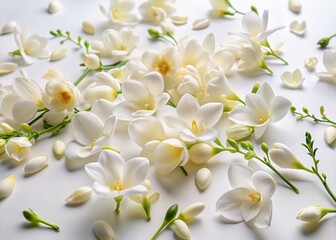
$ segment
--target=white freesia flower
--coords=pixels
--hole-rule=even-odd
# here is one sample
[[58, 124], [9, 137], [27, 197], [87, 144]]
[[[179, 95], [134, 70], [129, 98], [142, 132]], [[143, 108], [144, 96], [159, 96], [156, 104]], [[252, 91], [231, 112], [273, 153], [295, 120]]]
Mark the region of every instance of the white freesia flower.
[[326, 50], [324, 53], [323, 60], [324, 65], [327, 71], [328, 72], [321, 72], [317, 73], [318, 76], [320, 80], [328, 81], [332, 82], [336, 82], [336, 52], [334, 52], [330, 50]]
[[136, 117], [143, 116], [147, 116], [155, 114], [158, 110], [165, 106], [169, 99], [169, 94], [164, 92], [164, 84], [162, 76], [156, 72], [152, 72], [145, 75], [141, 81], [133, 80], [129, 80], [122, 84], [122, 90], [123, 96], [126, 100], [117, 105], [115, 109], [115, 113], [122, 119], [126, 120], [130, 120]]
[[228, 11], [229, 6], [226, 1], [218, 0], [210, 0], [210, 3], [213, 9], [214, 14], [218, 16], [224, 16], [226, 11]]
[[263, 171], [259, 171], [253, 172], [253, 170], [241, 164], [233, 164], [229, 167], [228, 174], [229, 182], [234, 189], [223, 194], [216, 203], [216, 211], [228, 221], [236, 223], [244, 221], [258, 228], [266, 228], [270, 226], [272, 213], [272, 205], [271, 198], [274, 193], [276, 188], [276, 184], [273, 178], [267, 173]]
[[295, 20], [293, 21], [292, 21], [289, 27], [290, 27], [290, 31], [295, 34], [301, 36], [305, 34], [306, 28], [306, 21], [302, 21], [301, 23], [296, 20]]
[[13, 175], [11, 175], [1, 180], [0, 181], [0, 200], [7, 197], [13, 192], [15, 185], [15, 176]]
[[154, 24], [158, 24], [163, 21], [166, 17], [170, 17], [171, 15], [175, 13], [176, 9], [174, 5], [175, 0], [149, 0], [140, 5], [139, 10], [139, 11], [141, 15], [145, 21], [151, 22]]
[[121, 88], [120, 83], [110, 74], [105, 72], [101, 72], [99, 73], [93, 77], [89, 77], [83, 80], [78, 86], [82, 89], [84, 89], [83, 91], [83, 95], [85, 99], [86, 100], [92, 105], [97, 101], [101, 99], [105, 99], [112, 102], [115, 100], [121, 90]]
[[260, 18], [258, 14], [253, 11], [244, 14], [242, 21], [244, 30], [248, 33], [249, 36], [253, 38], [259, 43], [263, 41], [268, 38], [271, 34], [280, 29], [284, 28], [284, 26], [277, 27], [273, 29], [269, 30], [267, 30], [268, 20], [268, 12], [267, 10], [263, 12], [262, 18]]
[[161, 51], [153, 50], [148, 50], [143, 54], [142, 59], [143, 64], [147, 67], [149, 71], [155, 71], [159, 72], [162, 76], [164, 80], [165, 85], [165, 89], [171, 89], [177, 84], [176, 79], [176, 72], [180, 66], [181, 61], [180, 60], [180, 55], [175, 47], [168, 47]]
[[272, 161], [280, 167], [282, 168], [299, 169], [306, 169], [306, 168], [303, 164], [294, 154], [287, 146], [281, 143], [274, 143], [271, 150], [269, 151], [269, 155]]
[[223, 104], [219, 103], [208, 103], [200, 106], [196, 98], [195, 98], [189, 94], [185, 94], [180, 100], [177, 105], [176, 110], [177, 116], [169, 115], [165, 115], [165, 120], [168, 126], [180, 130], [180, 136], [183, 141], [191, 142], [200, 141], [210, 141], [214, 140], [217, 136], [217, 132], [214, 127], [220, 119], [222, 115], [223, 111]]
[[251, 93], [246, 95], [246, 106], [240, 106], [236, 107], [232, 110], [230, 114], [229, 119], [236, 123], [247, 126], [254, 127], [255, 129], [255, 136], [258, 140], [264, 133], [269, 125], [278, 121], [282, 119], [288, 112], [291, 105], [291, 102], [287, 99], [281, 96], [275, 96], [273, 91], [270, 85], [265, 82], [260, 87], [256, 94]]
[[324, 216], [330, 212], [330, 210], [324, 207], [317, 205], [312, 205], [314, 206], [309, 206], [300, 210], [297, 215], [296, 218], [299, 220], [307, 222], [315, 223], [321, 220]]
[[286, 71], [281, 74], [281, 78], [286, 87], [291, 88], [299, 88], [301, 87], [304, 80], [304, 79], [300, 70], [298, 69], [296, 69], [292, 72]]
[[80, 102], [82, 97], [80, 91], [73, 84], [73, 83], [67, 81], [51, 80], [46, 84], [45, 89], [45, 93], [42, 98], [44, 104], [49, 110], [57, 112], [61, 112], [65, 110], [70, 111], [71, 111], [76, 107], [78, 106]]
[[13, 137], [15, 138], [10, 138], [5, 146], [5, 150], [7, 155], [12, 159], [16, 160], [17, 161], [21, 161], [29, 157], [30, 153], [30, 148], [32, 145], [32, 144], [27, 137]]
[[49, 53], [45, 50], [44, 49], [48, 43], [48, 39], [35, 34], [33, 35], [29, 35], [27, 31], [25, 29], [21, 31], [19, 28], [17, 28], [14, 35], [16, 43], [19, 48], [19, 53], [17, 54], [21, 55], [26, 63], [29, 64], [35, 63], [38, 59], [48, 58], [49, 57]]
[[175, 29], [174, 25], [170, 19], [166, 19], [161, 22], [160, 21], [160, 26], [163, 34], [167, 34], [172, 35], [174, 34]]
[[191, 240], [190, 231], [186, 223], [183, 221], [179, 219], [176, 219], [171, 226], [171, 228], [179, 239], [184, 240]]
[[147, 192], [146, 186], [141, 185], [145, 178], [149, 169], [149, 162], [147, 158], [138, 157], [130, 159], [125, 162], [121, 155], [113, 151], [103, 151], [98, 158], [98, 162], [94, 163], [90, 163], [85, 166], [85, 169], [88, 175], [94, 182], [93, 188], [97, 195], [104, 198], [113, 198], [125, 196], [129, 196], [137, 194], [143, 194]]
[[89, 157], [102, 151], [102, 147], [111, 147], [111, 139], [115, 130], [117, 120], [115, 116], [110, 116], [104, 123], [101, 118], [95, 114], [91, 112], [82, 111], [74, 116], [71, 123], [71, 127], [73, 135], [75, 139], [73, 143], [68, 145], [67, 148], [73, 148], [77, 147], [74, 144], [81, 146], [78, 153], [78, 157], [85, 159]]
[[106, 57], [114, 56], [122, 59], [131, 54], [136, 47], [139, 41], [139, 37], [131, 28], [125, 27], [117, 31], [113, 29], [108, 29], [103, 32], [102, 37], [102, 41], [95, 41], [91, 43], [91, 47], [93, 51], [95, 51], [98, 55]]
[[134, 14], [130, 13], [133, 9], [135, 4], [131, 1], [127, 0], [110, 0], [110, 5], [108, 9], [106, 9], [101, 5], [100, 4], [100, 9], [103, 14], [113, 23], [124, 25], [133, 25], [137, 22], [137, 18]]

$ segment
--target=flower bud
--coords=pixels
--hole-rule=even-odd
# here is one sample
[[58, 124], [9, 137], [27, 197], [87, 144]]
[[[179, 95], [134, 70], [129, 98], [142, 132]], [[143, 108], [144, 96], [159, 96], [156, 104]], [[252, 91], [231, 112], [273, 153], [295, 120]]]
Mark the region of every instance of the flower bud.
[[68, 49], [68, 46], [66, 45], [60, 45], [62, 46], [58, 46], [56, 49], [55, 48], [52, 52], [50, 56], [50, 60], [53, 61], [57, 61], [65, 57], [67, 53]]
[[148, 33], [153, 39], [157, 39], [161, 37], [161, 34], [155, 29], [150, 28], [149, 30], [148, 28]]
[[317, 43], [319, 46], [320, 44], [320, 48], [326, 48], [329, 44], [330, 38], [324, 38], [320, 39]]
[[15, 176], [13, 175], [11, 175], [7, 177], [0, 181], [0, 200], [9, 196], [13, 191], [15, 184]]
[[288, 5], [289, 9], [294, 12], [297, 13], [299, 13], [301, 11], [302, 5], [300, 1], [298, 0], [289, 0]]
[[299, 169], [305, 169], [305, 167], [302, 163], [302, 162], [298, 160], [291, 150], [285, 145], [280, 143], [274, 143], [271, 150], [269, 151], [269, 155], [272, 161], [280, 167], [282, 168]]
[[13, 129], [9, 124], [2, 122], [4, 123], [0, 123], [0, 133], [6, 134], [10, 134], [14, 131], [14, 127]]
[[175, 220], [171, 227], [174, 232], [179, 238], [183, 240], [187, 240], [191, 239], [190, 232], [188, 227], [184, 221], [177, 219], [179, 220]]
[[31, 175], [36, 173], [44, 168], [48, 165], [48, 156], [44, 155], [45, 156], [41, 156], [33, 158], [24, 166], [24, 171], [26, 175]]
[[195, 177], [195, 181], [197, 186], [200, 190], [203, 190], [207, 188], [211, 182], [212, 178], [212, 174], [210, 170], [207, 168], [202, 168], [198, 170]]
[[299, 220], [307, 222], [313, 222], [311, 223], [317, 222], [321, 219], [327, 214], [329, 213], [329, 209], [323, 207], [318, 205], [312, 205], [314, 206], [309, 206], [300, 210], [297, 215], [296, 218]]
[[205, 204], [201, 202], [199, 202], [191, 205], [186, 208], [180, 213], [179, 218], [184, 221], [188, 221], [193, 219], [197, 216], [202, 212], [203, 212], [204, 208], [205, 208]]
[[307, 58], [304, 63], [305, 63], [305, 67], [309, 70], [311, 71], [314, 70], [318, 62], [317, 58], [315, 57], [310, 57], [312, 58]]
[[175, 31], [173, 23], [168, 19], [166, 19], [160, 23], [160, 26], [163, 33], [169, 35], [173, 35], [174, 33], [174, 29]]
[[84, 65], [89, 69], [94, 70], [100, 67], [100, 60], [98, 56], [94, 54], [85, 54], [83, 58]]
[[92, 35], [95, 33], [95, 29], [94, 25], [91, 22], [85, 21], [82, 24], [82, 28], [85, 33]]
[[30, 152], [30, 148], [32, 145], [28, 138], [26, 137], [13, 137], [15, 138], [10, 138], [5, 146], [5, 150], [8, 156], [13, 159], [17, 161], [21, 161], [25, 159], [29, 156]]
[[109, 224], [104, 221], [95, 221], [93, 225], [93, 229], [96, 236], [99, 240], [114, 240], [116, 239], [115, 234], [113, 230], [110, 226]]
[[82, 204], [86, 202], [90, 199], [92, 191], [93, 190], [89, 187], [82, 187], [77, 189], [68, 197], [67, 197], [65, 201], [66, 201], [68, 205], [77, 205]]
[[329, 126], [328, 128], [327, 126], [324, 132], [324, 137], [325, 141], [329, 144], [331, 144], [335, 141], [336, 137], [336, 128], [332, 126]]
[[65, 145], [62, 141], [58, 140], [56, 140], [53, 145], [52, 148], [54, 154], [57, 159], [61, 158], [62, 157], [63, 157], [65, 149]]
[[20, 126], [20, 128], [21, 128], [23, 132], [28, 133], [32, 133], [33, 131], [31, 127], [31, 126], [26, 123], [22, 123]]
[[249, 136], [253, 133], [253, 128], [251, 127], [246, 126], [238, 124], [234, 124], [227, 129], [226, 133], [228, 138], [236, 140], [240, 140], [245, 138]]
[[189, 150], [190, 157], [190, 161], [191, 161], [196, 164], [202, 164], [206, 162], [212, 158], [216, 153], [213, 147], [210, 145], [206, 143], [200, 143], [193, 145]]
[[62, 10], [63, 9], [63, 5], [62, 2], [61, 2], [57, 0], [53, 0], [48, 6], [48, 12], [51, 14], [53, 14]]

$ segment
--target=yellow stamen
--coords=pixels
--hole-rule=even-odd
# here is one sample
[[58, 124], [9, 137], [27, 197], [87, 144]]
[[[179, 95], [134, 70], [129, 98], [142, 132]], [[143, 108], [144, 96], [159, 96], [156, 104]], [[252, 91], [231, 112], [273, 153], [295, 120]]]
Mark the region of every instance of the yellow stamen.
[[164, 59], [163, 59], [157, 63], [156, 68], [163, 76], [165, 76], [169, 73], [170, 69], [170, 64]]
[[111, 191], [117, 190], [118, 191], [122, 190], [123, 188], [121, 181], [116, 181], [115, 183], [110, 186]]
[[265, 115], [263, 116], [262, 116], [258, 119], [260, 124], [262, 124], [266, 122], [269, 118], [269, 116]]
[[251, 202], [259, 202], [261, 199], [261, 194], [257, 192], [253, 193], [251, 193], [247, 196], [249, 197]]
[[65, 89], [64, 89], [60, 91], [59, 90], [58, 97], [59, 101], [63, 104], [66, 105], [70, 104], [72, 102], [73, 98], [72, 94], [69, 90]]

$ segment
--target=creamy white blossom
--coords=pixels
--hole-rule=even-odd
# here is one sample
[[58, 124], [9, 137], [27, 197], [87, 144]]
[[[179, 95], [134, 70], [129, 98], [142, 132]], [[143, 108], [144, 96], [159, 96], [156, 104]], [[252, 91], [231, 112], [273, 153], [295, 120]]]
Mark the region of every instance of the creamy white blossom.
[[0, 32], [0, 35], [9, 34], [9, 33], [13, 33], [17, 27], [17, 23], [15, 21], [11, 21], [9, 22], [3, 26]]
[[295, 21], [292, 21], [289, 27], [290, 27], [290, 31], [295, 34], [301, 36], [305, 34], [306, 28], [306, 21], [298, 22], [297, 20], [293, 20]]
[[315, 68], [318, 62], [317, 58], [315, 57], [309, 57], [311, 58], [307, 58], [305, 61], [305, 66], [308, 70], [313, 71]]
[[218, 0], [210, 0], [210, 3], [212, 7], [213, 11], [214, 14], [218, 16], [224, 16], [226, 11], [228, 11], [229, 7], [230, 7], [226, 1]]
[[131, 54], [137, 45], [139, 41], [139, 37], [131, 28], [125, 27], [118, 31], [113, 29], [108, 29], [103, 32], [102, 37], [102, 41], [95, 41], [91, 43], [91, 47], [98, 55], [106, 57], [114, 56], [118, 58], [122, 59]]
[[247, 94], [245, 99], [246, 105], [244, 106], [239, 106], [233, 109], [230, 114], [229, 119], [236, 123], [247, 126], [254, 127], [255, 129], [255, 136], [258, 140], [264, 133], [269, 125], [278, 121], [282, 119], [288, 112], [291, 105], [290, 101], [284, 97], [280, 96], [275, 96], [273, 91], [270, 85], [265, 82], [260, 87], [256, 94], [251, 93]]
[[15, 176], [13, 175], [11, 175], [3, 179], [1, 179], [0, 184], [0, 200], [7, 197], [13, 192], [15, 185]]
[[253, 170], [241, 164], [234, 163], [229, 167], [228, 174], [229, 182], [234, 189], [228, 191], [221, 196], [216, 203], [216, 211], [227, 220], [234, 223], [242, 222], [243, 221], [252, 225], [258, 228], [266, 228], [270, 226], [272, 213], [272, 203], [271, 198], [274, 193], [276, 188], [276, 184], [273, 178], [267, 173], [263, 171], [259, 171], [253, 172]]
[[108, 150], [101, 153], [98, 159], [98, 162], [90, 163], [85, 166], [85, 169], [89, 177], [94, 181], [93, 188], [95, 192], [99, 197], [108, 198], [115, 198], [121, 196], [129, 196], [137, 194], [142, 194], [148, 192], [145, 186], [141, 185], [147, 174], [149, 167], [149, 162], [147, 158], [138, 157], [130, 159], [125, 162], [121, 155], [113, 151]]
[[83, 62], [85, 66], [89, 69], [94, 70], [98, 68], [99, 66], [100, 68], [100, 61], [99, 57], [95, 54], [85, 54], [83, 57]]
[[332, 82], [336, 82], [336, 52], [334, 52], [331, 50], [326, 50], [324, 53], [323, 58], [323, 62], [327, 72], [321, 72], [317, 73], [318, 76], [320, 80], [322, 80]]
[[174, 5], [175, 0], [148, 0], [139, 6], [139, 11], [142, 17], [145, 21], [152, 22], [153, 24], [157, 24], [157, 25], [167, 17], [169, 17], [173, 14], [175, 13], [176, 9]]
[[16, 160], [17, 161], [21, 161], [29, 157], [30, 153], [30, 149], [32, 145], [32, 144], [27, 137], [13, 137], [15, 138], [10, 138], [5, 146], [5, 150], [7, 155], [12, 159]]
[[304, 80], [304, 79], [300, 70], [298, 69], [296, 69], [292, 72], [286, 71], [281, 74], [281, 78], [285, 86], [289, 88], [299, 88], [301, 87]]
[[200, 106], [196, 98], [195, 98], [189, 94], [185, 94], [178, 103], [176, 109], [176, 116], [172, 115], [165, 115], [165, 121], [169, 127], [178, 129], [180, 132], [180, 136], [183, 141], [191, 142], [200, 141], [209, 141], [214, 140], [217, 136], [217, 130], [213, 127], [217, 124], [221, 117], [223, 112], [223, 104], [219, 103], [208, 103]]
[[312, 205], [314, 206], [309, 206], [300, 210], [297, 215], [296, 218], [299, 220], [307, 222], [315, 223], [321, 220], [324, 216], [330, 212], [329, 209], [326, 208], [318, 205]]
[[215, 149], [209, 144], [207, 143], [198, 143], [196, 144], [191, 146], [191, 147], [189, 150], [190, 157], [190, 161], [191, 161], [196, 164], [203, 164], [210, 160], [216, 153]]
[[106, 16], [110, 21], [110, 22], [123, 25], [133, 25], [137, 22], [137, 18], [136, 15], [132, 14], [131, 12], [134, 8], [134, 4], [132, 1], [128, 0], [110, 0], [110, 4], [108, 9], [104, 8], [104, 6], [100, 5], [100, 9], [104, 16]]
[[44, 37], [42, 37], [36, 34], [30, 35], [28, 34], [27, 30], [23, 29], [22, 31], [18, 28], [16, 28], [14, 36], [15, 37], [15, 41], [19, 49], [19, 53], [27, 64], [31, 64], [35, 63], [38, 59], [48, 58], [49, 57], [49, 53], [45, 50], [44, 49], [48, 43], [48, 39]]

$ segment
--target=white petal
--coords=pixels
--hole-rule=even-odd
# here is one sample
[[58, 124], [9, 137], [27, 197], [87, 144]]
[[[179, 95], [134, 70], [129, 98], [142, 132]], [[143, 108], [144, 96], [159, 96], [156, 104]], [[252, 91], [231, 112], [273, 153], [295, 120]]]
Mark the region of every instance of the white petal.
[[225, 49], [217, 51], [214, 55], [214, 59], [217, 64], [225, 70], [223, 71], [230, 71], [235, 61], [235, 55], [233, 52], [226, 49]]
[[115, 130], [116, 130], [117, 122], [117, 117], [115, 116], [110, 116], [106, 121], [103, 128], [103, 135], [107, 136], [111, 136], [113, 135]]
[[209, 103], [202, 105], [200, 109], [200, 112], [202, 120], [206, 127], [212, 127], [217, 124], [221, 117], [223, 112], [223, 104], [219, 103]]
[[251, 11], [252, 12], [245, 13], [242, 20], [244, 30], [250, 34], [255, 36], [264, 31], [262, 22], [259, 16], [255, 12]]
[[103, 122], [105, 122], [113, 113], [113, 111], [115, 104], [107, 100], [103, 99], [102, 99], [95, 102], [92, 107], [91, 112], [98, 116], [101, 120]]
[[202, 44], [202, 46], [207, 52], [211, 54], [214, 53], [215, 49], [215, 38], [213, 33], [209, 33], [205, 38]]
[[262, 201], [266, 201], [270, 199], [274, 193], [276, 189], [276, 184], [274, 180], [271, 176], [271, 175], [266, 172], [262, 171], [257, 171], [253, 174], [252, 178], [252, 182], [256, 189], [261, 195], [262, 199]]
[[300, 13], [302, 6], [301, 2], [298, 0], [289, 0], [288, 5], [289, 9], [295, 13]]
[[291, 102], [287, 99], [281, 96], [275, 96], [270, 103], [270, 107], [269, 111], [271, 116], [271, 119], [272, 123], [276, 122], [282, 119], [288, 112], [291, 105]]
[[232, 164], [231, 164], [228, 170], [228, 178], [230, 183], [233, 188], [240, 188], [244, 187], [249, 188], [253, 188], [251, 180], [253, 175], [253, 170], [246, 166], [238, 163], [234, 163]]
[[288, 72], [283, 72], [281, 75], [281, 79], [282, 79], [286, 87], [293, 88], [300, 88], [302, 84], [304, 79], [303, 79], [301, 71], [299, 69], [295, 69], [293, 73], [286, 71]]
[[145, 186], [141, 185], [138, 185], [127, 189], [125, 189], [119, 192], [121, 194], [119, 195], [126, 196], [131, 196], [137, 194], [143, 194], [147, 193], [147, 190]]
[[8, 23], [3, 26], [1, 31], [0, 34], [1, 35], [11, 33], [13, 33], [17, 27], [17, 23], [14, 21], [12, 21]]
[[241, 213], [243, 218], [245, 222], [247, 222], [256, 217], [260, 211], [261, 209], [261, 203], [259, 202], [253, 202], [249, 200], [246, 201], [245, 200], [241, 206]]
[[129, 124], [128, 131], [129, 135], [134, 142], [141, 147], [142, 147], [148, 142], [152, 140], [163, 140], [165, 137], [165, 133], [163, 127], [161, 123], [157, 118], [153, 117], [148, 117], [144, 118], [138, 118], [134, 120]]
[[292, 23], [290, 25], [290, 31], [295, 34], [301, 36], [305, 34], [306, 28], [306, 22], [304, 21], [303, 20], [300, 24], [299, 22], [295, 20], [296, 21], [292, 21]]
[[67, 53], [68, 49], [68, 46], [66, 45], [61, 45], [59, 46], [55, 49], [54, 49], [50, 55], [50, 60], [52, 61], [56, 61], [61, 59], [65, 57]]
[[125, 188], [129, 188], [142, 183], [145, 179], [147, 175], [149, 168], [149, 163], [148, 159], [139, 157], [128, 160], [123, 168], [122, 177], [122, 181]]
[[106, 150], [101, 153], [99, 157], [98, 162], [104, 171], [106, 177], [108, 182], [111, 183], [115, 183], [116, 181], [120, 181], [122, 177], [122, 170], [125, 163], [124, 159], [122, 157], [119, 153], [110, 150]]
[[262, 97], [263, 99], [266, 103], [270, 103], [270, 102], [274, 96], [275, 96], [272, 88], [270, 84], [266, 82], [265, 82], [261, 84], [260, 87], [257, 92], [257, 95]]
[[115, 190], [111, 191], [111, 189], [109, 187], [98, 182], [94, 182], [93, 187], [93, 188], [95, 192], [99, 197], [106, 198], [114, 198], [120, 196], [120, 194], [119, 192]]
[[199, 111], [200, 107], [198, 102], [196, 98], [189, 94], [185, 94], [180, 100], [177, 105], [177, 112], [179, 117], [180, 117], [187, 122], [190, 123], [194, 120], [195, 116], [195, 114]]
[[110, 226], [109, 224], [104, 221], [95, 221], [93, 225], [93, 229], [96, 236], [99, 240], [116, 240], [116, 238], [113, 230]]
[[336, 52], [334, 52], [330, 50], [326, 50], [323, 57], [323, 62], [329, 74], [333, 76], [333, 78], [335, 74], [334, 74], [336, 67]]
[[59, 158], [63, 157], [65, 149], [65, 145], [64, 142], [60, 141], [61, 140], [56, 140], [53, 145], [52, 148], [53, 152], [58, 160]]
[[245, 106], [239, 106], [237, 107], [236, 107], [230, 112], [229, 119], [232, 121], [241, 125], [248, 126], [258, 126], [259, 124], [259, 118], [258, 116], [252, 109]]
[[82, 28], [85, 33], [92, 35], [95, 33], [95, 29], [94, 25], [90, 22], [88, 21], [84, 21], [82, 24]]
[[92, 188], [88, 187], [81, 187], [77, 189], [67, 197], [65, 201], [68, 203], [66, 204], [75, 205], [82, 204], [86, 202], [90, 199], [92, 191]]
[[324, 131], [324, 137], [325, 141], [329, 144], [331, 144], [335, 141], [336, 137], [336, 128], [332, 126], [328, 126], [330, 127], [326, 127]]
[[153, 96], [156, 96], [163, 93], [164, 89], [164, 82], [162, 76], [162, 75], [157, 72], [152, 72], [147, 74], [146, 74], [142, 80], [142, 81], [149, 91]]
[[122, 86], [122, 91], [124, 98], [128, 101], [138, 101], [142, 99], [147, 99], [149, 98], [149, 94], [148, 90], [144, 85], [144, 84], [139, 81], [131, 80], [124, 82]]
[[242, 203], [248, 199], [249, 190], [245, 188], [237, 188], [232, 190], [231, 190], [222, 195], [217, 201], [215, 207], [217, 212], [226, 219], [233, 222], [239, 222], [243, 221], [243, 219], [241, 213], [241, 207]]
[[318, 59], [315, 57], [309, 57], [311, 58], [307, 58], [305, 61], [305, 66], [308, 70], [313, 71], [315, 68], [318, 62]]
[[30, 159], [28, 163], [24, 165], [24, 171], [26, 175], [31, 175], [41, 170], [47, 166], [48, 164], [48, 156], [41, 156], [37, 157]]
[[192, 27], [193, 30], [200, 30], [206, 28], [210, 25], [210, 19], [206, 18], [202, 18], [204, 19], [199, 19], [194, 21]]
[[16, 70], [17, 66], [17, 64], [16, 63], [8, 62], [2, 62], [4, 63], [0, 63], [0, 75], [4, 75], [12, 72]]
[[255, 218], [250, 221], [252, 225], [258, 228], [266, 228], [270, 226], [272, 215], [272, 203], [271, 201], [270, 201], [263, 202], [263, 203], [259, 213]]
[[95, 162], [94, 163], [90, 163], [85, 165], [85, 170], [89, 177], [94, 181], [101, 183], [101, 184], [106, 183], [106, 179], [104, 171], [99, 163]]
[[68, 144], [67, 145], [64, 153], [66, 158], [66, 166], [68, 170], [72, 171], [80, 169], [84, 169], [82, 168], [88, 163], [97, 161], [99, 154], [97, 153], [90, 156], [84, 159], [78, 156], [78, 154], [80, 150], [82, 147], [83, 146], [75, 142], [71, 142]]
[[263, 136], [263, 135], [266, 131], [271, 122], [271, 121], [269, 118], [266, 122], [261, 125], [259, 125], [254, 129], [255, 137], [257, 140]]
[[188, 16], [184, 15], [173, 15], [175, 16], [171, 16], [171, 20], [173, 24], [174, 23], [176, 25], [182, 25], [187, 23], [188, 21]]
[[0, 181], [0, 200], [7, 197], [13, 192], [15, 184], [15, 176], [13, 175], [11, 175], [5, 178]]
[[21, 99], [14, 104], [12, 111], [12, 115], [14, 120], [19, 123], [24, 123], [30, 120], [35, 116], [37, 111], [37, 107], [35, 103], [33, 101], [26, 99]]
[[95, 140], [99, 138], [101, 133], [102, 133], [103, 128], [103, 124], [101, 120], [94, 114], [90, 112], [84, 111], [75, 115], [72, 120], [71, 125], [72, 131], [76, 141], [84, 145], [89, 145]]
[[258, 115], [258, 119], [261, 117], [268, 117], [269, 113], [268, 112], [268, 108], [269, 102], [266, 102], [263, 98], [256, 94], [250, 93], [246, 95], [246, 100], [245, 98], [246, 106], [247, 106], [251, 109]]

